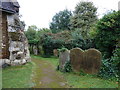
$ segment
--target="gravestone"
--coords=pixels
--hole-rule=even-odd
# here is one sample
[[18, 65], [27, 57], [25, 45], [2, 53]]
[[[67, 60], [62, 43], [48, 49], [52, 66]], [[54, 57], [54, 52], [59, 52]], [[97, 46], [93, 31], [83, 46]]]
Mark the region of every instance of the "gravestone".
[[38, 50], [36, 46], [34, 44], [33, 49], [33, 51], [34, 55], [38, 55]]
[[83, 54], [84, 56], [84, 51], [82, 49], [78, 48], [73, 48], [75, 49], [70, 50], [70, 61], [73, 71], [78, 72], [80, 71], [80, 68], [82, 63], [84, 59], [84, 58]]
[[101, 63], [101, 59], [102, 57], [101, 52], [96, 49], [91, 49], [93, 48], [86, 50], [84, 54], [86, 55], [84, 55], [85, 57], [83, 67], [82, 67], [85, 72], [85, 73], [94, 74], [98, 73], [98, 72], [100, 69]]
[[70, 60], [73, 71], [78, 72], [82, 71], [82, 72], [90, 74], [94, 74], [98, 73], [99, 70], [101, 65], [101, 59], [102, 57], [101, 52], [96, 49], [90, 49], [83, 51], [83, 50], [79, 48], [75, 48], [71, 50], [70, 51]]
[[69, 50], [65, 50], [65, 51], [60, 52], [59, 57], [59, 66], [60, 70], [64, 70], [64, 65], [65, 67], [66, 62], [70, 60], [70, 51]]
[[58, 51], [59, 50], [55, 49], [53, 51], [54, 56], [58, 57]]

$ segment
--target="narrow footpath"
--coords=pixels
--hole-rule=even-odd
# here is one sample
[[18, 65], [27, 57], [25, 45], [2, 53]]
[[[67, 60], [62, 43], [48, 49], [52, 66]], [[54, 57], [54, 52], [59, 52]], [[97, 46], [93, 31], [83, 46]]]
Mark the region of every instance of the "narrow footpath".
[[61, 74], [57, 72], [55, 68], [54, 68], [50, 62], [43, 60], [41, 60], [34, 58], [31, 60], [36, 64], [34, 69], [32, 78], [34, 85], [33, 89], [34, 88], [68, 88], [68, 86], [65, 80]]

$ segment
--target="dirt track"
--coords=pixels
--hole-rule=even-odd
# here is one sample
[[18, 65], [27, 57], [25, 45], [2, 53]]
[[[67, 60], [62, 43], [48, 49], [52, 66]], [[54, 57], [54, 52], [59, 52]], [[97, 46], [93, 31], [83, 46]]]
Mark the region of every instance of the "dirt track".
[[33, 76], [32, 81], [33, 79], [34, 87], [32, 88], [68, 88], [68, 85], [67, 85], [65, 80], [61, 74], [57, 72], [55, 68], [54, 68], [50, 62], [44, 60], [34, 59], [36, 58], [32, 59], [32, 60], [36, 65], [35, 64], [36, 68], [35, 66], [33, 73]]

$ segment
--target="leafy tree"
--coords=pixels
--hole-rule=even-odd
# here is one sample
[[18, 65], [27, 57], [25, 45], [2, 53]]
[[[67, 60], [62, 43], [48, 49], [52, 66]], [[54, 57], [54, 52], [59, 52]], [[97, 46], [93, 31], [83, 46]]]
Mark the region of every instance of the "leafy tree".
[[34, 25], [30, 25], [32, 26], [29, 26], [26, 32], [25, 31], [26, 36], [30, 42], [31, 39], [32, 40], [36, 39], [36, 31], [39, 29]]
[[36, 34], [37, 36], [37, 32], [38, 28], [34, 25], [30, 25], [32, 26], [29, 26], [26, 32], [25, 32], [27, 39], [28, 37], [29, 46], [30, 44], [29, 50], [30, 48], [30, 53], [33, 53], [33, 48], [35, 44], [38, 48], [39, 41], [39, 39], [38, 41]]
[[53, 33], [55, 33], [59, 32], [63, 30], [69, 30], [70, 29], [69, 26], [70, 18], [72, 15], [71, 11], [70, 11], [66, 9], [64, 11], [60, 11], [58, 14], [57, 12], [55, 16], [53, 16], [52, 21], [50, 24], [50, 29], [51, 29]]
[[89, 35], [88, 36], [90, 29], [96, 21], [97, 19], [97, 14], [96, 16], [97, 12], [97, 9], [93, 4], [92, 2], [87, 2], [81, 1], [83, 2], [79, 2], [75, 8], [74, 14], [72, 18], [71, 19], [70, 24], [71, 22], [71, 28], [74, 29], [79, 29], [80, 32], [84, 39], [90, 38], [88, 37]]
[[110, 13], [109, 13], [106, 15], [101, 19], [99, 21], [97, 24], [97, 34], [95, 38], [96, 43], [96, 47], [101, 51], [102, 51], [105, 56], [105, 58], [109, 58], [113, 55], [113, 51], [114, 51], [116, 47], [117, 41], [118, 40], [120, 39], [120, 11], [115, 11]]
[[36, 34], [38, 40], [41, 41], [41, 38], [44, 34], [51, 33], [53, 32], [49, 29], [47, 28], [41, 28], [43, 29], [39, 29], [37, 32], [37, 36]]

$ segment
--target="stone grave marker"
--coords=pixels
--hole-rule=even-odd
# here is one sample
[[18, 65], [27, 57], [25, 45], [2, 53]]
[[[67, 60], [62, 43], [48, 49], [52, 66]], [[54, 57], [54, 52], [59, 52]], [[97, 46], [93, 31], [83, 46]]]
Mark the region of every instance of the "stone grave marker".
[[70, 50], [70, 60], [73, 71], [78, 72], [80, 71], [80, 68], [83, 61], [84, 60], [84, 56], [82, 55], [84, 55], [84, 51], [82, 49], [78, 48], [73, 48], [75, 49]]
[[98, 73], [99, 70], [101, 65], [101, 59], [102, 57], [101, 52], [96, 49], [90, 49], [83, 51], [83, 50], [79, 48], [75, 48], [71, 50], [70, 51], [70, 60], [73, 71], [78, 72], [82, 71], [81, 70], [85, 73], [91, 74], [95, 74]]
[[62, 70], [64, 70], [64, 65], [65, 67], [66, 62], [70, 60], [70, 51], [69, 50], [65, 50], [65, 51], [60, 52], [59, 59], [59, 68]]

